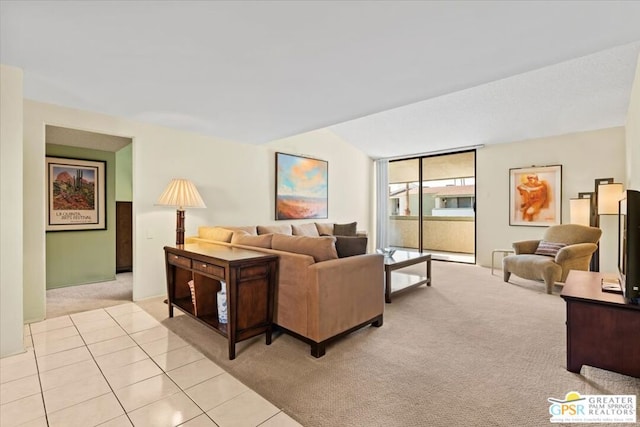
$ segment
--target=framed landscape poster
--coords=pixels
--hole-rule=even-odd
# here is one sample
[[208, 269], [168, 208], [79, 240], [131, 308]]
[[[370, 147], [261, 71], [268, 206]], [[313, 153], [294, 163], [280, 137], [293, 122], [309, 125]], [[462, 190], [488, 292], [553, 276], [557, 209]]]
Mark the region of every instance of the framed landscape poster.
[[46, 157], [47, 199], [48, 210], [46, 231], [65, 231], [106, 229], [105, 206], [105, 161], [98, 161], [51, 157]]
[[553, 165], [551, 166], [534, 166], [527, 168], [516, 168], [510, 169], [510, 202], [509, 225], [540, 226], [549, 226], [561, 223], [561, 183], [562, 165]]
[[328, 218], [328, 162], [312, 158], [276, 152], [276, 220], [295, 219]]

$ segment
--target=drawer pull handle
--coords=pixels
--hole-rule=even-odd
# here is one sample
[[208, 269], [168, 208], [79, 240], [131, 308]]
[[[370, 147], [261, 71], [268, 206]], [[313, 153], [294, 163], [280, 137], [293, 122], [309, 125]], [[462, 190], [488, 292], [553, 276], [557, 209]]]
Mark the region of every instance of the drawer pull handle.
[[205, 268], [207, 267], [207, 264], [202, 264], [202, 267]]

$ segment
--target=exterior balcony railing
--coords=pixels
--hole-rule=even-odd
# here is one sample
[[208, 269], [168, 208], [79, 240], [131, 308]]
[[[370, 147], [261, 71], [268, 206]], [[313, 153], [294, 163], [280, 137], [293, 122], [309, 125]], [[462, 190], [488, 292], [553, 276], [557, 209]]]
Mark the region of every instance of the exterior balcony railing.
[[[437, 251], [472, 254], [475, 250], [475, 218], [467, 216], [463, 217], [447, 216], [428, 216], [423, 218], [423, 250], [428, 251]], [[390, 216], [389, 221], [388, 233], [389, 237], [389, 246], [413, 249], [418, 249], [418, 224], [419, 218], [415, 216]]]

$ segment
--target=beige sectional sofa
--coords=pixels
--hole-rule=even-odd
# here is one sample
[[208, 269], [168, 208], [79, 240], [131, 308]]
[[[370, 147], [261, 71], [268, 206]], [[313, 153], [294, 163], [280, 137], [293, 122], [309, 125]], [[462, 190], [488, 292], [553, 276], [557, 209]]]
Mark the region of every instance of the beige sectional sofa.
[[340, 236], [333, 236], [333, 224], [310, 223], [298, 225], [251, 226], [199, 227], [198, 236], [188, 237], [185, 243], [204, 242], [240, 247], [279, 255], [279, 273], [276, 291], [274, 322], [286, 332], [301, 339], [310, 344], [312, 356], [319, 357], [324, 355], [327, 344], [344, 335], [369, 324], [378, 327], [383, 324], [384, 299], [384, 275], [383, 256], [378, 254], [367, 254], [339, 257], [336, 248], [336, 242]]

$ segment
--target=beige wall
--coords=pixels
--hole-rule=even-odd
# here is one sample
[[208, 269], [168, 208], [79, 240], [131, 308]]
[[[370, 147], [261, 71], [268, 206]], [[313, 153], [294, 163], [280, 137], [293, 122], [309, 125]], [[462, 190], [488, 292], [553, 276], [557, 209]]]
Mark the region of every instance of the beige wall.
[[628, 188], [640, 191], [640, 57], [639, 55], [634, 81], [630, 98], [630, 102], [627, 115], [626, 130], [626, 155], [627, 159], [626, 164], [626, 188]]
[[[594, 191], [594, 182], [595, 178], [614, 177], [616, 182], [622, 182], [625, 178], [625, 129], [620, 127], [503, 144], [488, 145], [478, 150], [477, 155], [476, 187], [477, 207], [477, 262], [484, 266], [491, 266], [491, 250], [498, 248], [510, 248], [513, 241], [540, 238], [544, 231], [545, 227], [509, 226], [509, 168], [562, 164], [562, 218], [564, 223], [569, 222], [569, 199], [577, 196], [578, 192]], [[608, 218], [603, 221], [603, 234], [601, 250], [601, 271], [615, 271], [617, 238], [615, 226]]]
[[0, 236], [0, 326], [0, 357], [6, 356], [24, 351], [23, 340], [23, 290], [21, 285], [23, 281], [23, 246], [22, 242], [23, 206], [23, 188], [22, 184], [23, 168], [23, 94], [23, 72], [16, 68], [0, 65]]
[[44, 317], [44, 214], [44, 125], [48, 124], [132, 138], [134, 229], [134, 300], [165, 294], [165, 283], [162, 248], [175, 242], [175, 209], [155, 206], [157, 199], [172, 178], [181, 177], [192, 179], [207, 205], [207, 209], [191, 209], [186, 214], [186, 235], [194, 235], [199, 225], [216, 224], [265, 224], [274, 222], [275, 150], [301, 154], [328, 160], [330, 177], [329, 198], [329, 222], [358, 220], [360, 229], [371, 230], [369, 201], [372, 161], [361, 152], [349, 146], [327, 131], [319, 131], [258, 146], [243, 144], [94, 113], [25, 100], [25, 148], [29, 155], [25, 160], [25, 166], [34, 171], [25, 186], [25, 197], [32, 201], [25, 217], [25, 240], [28, 244], [30, 257], [43, 262], [31, 265], [24, 283], [34, 307], [27, 320]]
[[[267, 146], [272, 165], [269, 177], [269, 182], [274, 183], [275, 169], [275, 151], [328, 160], [329, 200], [329, 222], [344, 223], [358, 221], [358, 230], [367, 231], [370, 235], [374, 228], [370, 206], [372, 202], [373, 162], [369, 157], [345, 141], [328, 129], [323, 129], [271, 142]], [[275, 207], [271, 206], [270, 213], [272, 221]], [[271, 184], [270, 191], [275, 193], [275, 184]], [[297, 221], [278, 221], [282, 223]], [[317, 220], [321, 222], [326, 220]]]

